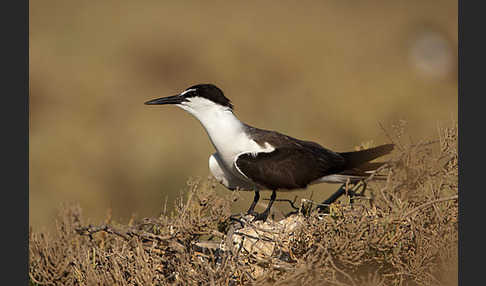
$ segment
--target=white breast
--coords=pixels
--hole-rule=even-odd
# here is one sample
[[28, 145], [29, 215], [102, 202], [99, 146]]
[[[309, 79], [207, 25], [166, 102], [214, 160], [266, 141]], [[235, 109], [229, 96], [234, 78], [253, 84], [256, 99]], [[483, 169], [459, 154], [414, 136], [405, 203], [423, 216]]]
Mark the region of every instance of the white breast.
[[245, 190], [254, 190], [254, 185], [248, 181], [236, 176], [230, 171], [227, 168], [222, 162], [220, 157], [218, 153], [215, 153], [209, 157], [209, 168], [212, 174], [216, 179], [219, 182], [228, 188], [232, 190], [236, 189]]

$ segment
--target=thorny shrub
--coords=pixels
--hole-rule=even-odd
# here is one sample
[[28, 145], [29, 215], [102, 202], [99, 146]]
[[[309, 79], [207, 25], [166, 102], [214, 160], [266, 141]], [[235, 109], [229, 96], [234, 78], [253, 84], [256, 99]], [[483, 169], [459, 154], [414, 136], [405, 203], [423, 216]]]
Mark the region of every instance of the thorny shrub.
[[352, 205], [344, 198], [329, 208], [329, 214], [323, 215], [313, 211], [302, 218], [300, 227], [287, 236], [279, 238], [272, 254], [264, 259], [254, 257], [254, 253], [228, 247], [235, 234], [233, 225], [239, 223], [230, 219], [231, 194], [226, 198], [218, 197], [214, 191], [214, 182], [203, 183], [191, 182], [185, 199], [179, 198], [172, 216], [164, 213], [159, 217], [123, 224], [117, 223], [108, 218], [102, 225], [86, 225], [79, 206], [67, 205], [61, 210], [55, 234], [29, 231], [29, 272], [31, 285], [166, 285], [237, 285], [241, 284], [316, 285], [457, 285], [458, 201], [458, 185], [457, 124], [439, 129], [438, 140], [405, 144], [403, 126], [395, 126], [389, 137], [397, 146], [387, 167], [379, 172], [387, 176], [385, 181], [370, 182], [366, 193], [367, 199], [356, 200]]

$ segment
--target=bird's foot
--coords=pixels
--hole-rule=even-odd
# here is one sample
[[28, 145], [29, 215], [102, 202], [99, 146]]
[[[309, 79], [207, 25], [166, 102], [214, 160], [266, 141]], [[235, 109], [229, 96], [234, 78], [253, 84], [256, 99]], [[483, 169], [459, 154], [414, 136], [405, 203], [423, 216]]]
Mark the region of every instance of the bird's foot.
[[[243, 214], [234, 214], [229, 217], [229, 222], [236, 222], [238, 225], [239, 223], [239, 228], [244, 228], [246, 221], [244, 219]], [[229, 223], [231, 224], [233, 223]]]
[[253, 216], [253, 220], [252, 218], [251, 222], [259, 221], [263, 221], [264, 223], [267, 219], [269, 215], [269, 211], [265, 211], [261, 213], [258, 213], [254, 211], [246, 214]]
[[256, 213], [252, 221], [253, 222], [260, 221], [265, 222], [267, 219], [269, 215], [269, 213], [267, 212], [264, 212], [260, 213]]

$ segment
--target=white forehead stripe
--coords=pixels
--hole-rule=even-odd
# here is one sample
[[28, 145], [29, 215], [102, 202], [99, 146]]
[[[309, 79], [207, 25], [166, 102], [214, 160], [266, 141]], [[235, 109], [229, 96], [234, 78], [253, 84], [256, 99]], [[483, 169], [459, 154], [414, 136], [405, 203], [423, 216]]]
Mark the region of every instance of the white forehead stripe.
[[190, 89], [186, 90], [180, 94], [182, 96], [186, 94], [187, 93], [191, 92], [192, 91], [196, 91], [196, 89]]

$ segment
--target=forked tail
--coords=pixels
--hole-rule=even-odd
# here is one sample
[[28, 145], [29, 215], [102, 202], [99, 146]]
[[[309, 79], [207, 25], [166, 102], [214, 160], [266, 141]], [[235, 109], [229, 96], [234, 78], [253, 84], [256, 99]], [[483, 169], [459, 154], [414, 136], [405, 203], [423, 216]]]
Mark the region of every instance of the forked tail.
[[[364, 150], [348, 152], [338, 153], [345, 158], [346, 164], [343, 172], [340, 173], [341, 175], [348, 176], [355, 179], [367, 177], [373, 173], [378, 168], [385, 164], [385, 162], [368, 162], [385, 155], [390, 153], [394, 148], [394, 144], [386, 144], [379, 146]], [[380, 177], [376, 175], [376, 179], [380, 179]]]
[[348, 152], [338, 153], [346, 159], [346, 165], [345, 169], [350, 169], [362, 166], [363, 165], [374, 165], [373, 163], [365, 164], [372, 160], [385, 155], [391, 152], [394, 148], [394, 144], [387, 144], [375, 147], [364, 150]]

